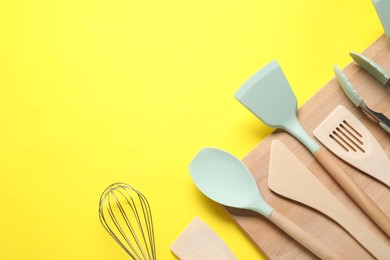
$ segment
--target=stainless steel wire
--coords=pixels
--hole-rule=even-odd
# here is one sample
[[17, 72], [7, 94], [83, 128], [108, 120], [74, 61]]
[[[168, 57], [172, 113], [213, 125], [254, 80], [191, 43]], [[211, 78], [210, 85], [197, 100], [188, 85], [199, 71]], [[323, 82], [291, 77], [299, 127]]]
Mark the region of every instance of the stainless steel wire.
[[152, 216], [150, 207], [146, 198], [142, 193], [125, 183], [114, 183], [106, 188], [100, 197], [99, 206], [99, 217], [103, 226], [114, 239], [129, 255], [132, 259], [139, 260], [156, 260], [156, 254]]

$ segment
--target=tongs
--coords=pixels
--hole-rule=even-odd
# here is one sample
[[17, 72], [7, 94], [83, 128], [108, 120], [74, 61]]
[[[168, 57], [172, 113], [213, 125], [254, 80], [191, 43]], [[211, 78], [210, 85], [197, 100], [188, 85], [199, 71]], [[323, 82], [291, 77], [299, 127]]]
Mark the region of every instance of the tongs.
[[[346, 76], [337, 66], [334, 66], [334, 71], [337, 79], [342, 88], [347, 96], [352, 102], [356, 106], [360, 108], [374, 119], [384, 130], [390, 134], [390, 119], [385, 116], [384, 114], [374, 111], [368, 107]], [[390, 74], [387, 72], [379, 65], [367, 57], [355, 52], [351, 52], [350, 54], [353, 59], [365, 70], [372, 76], [385, 86], [385, 87], [390, 88]]]

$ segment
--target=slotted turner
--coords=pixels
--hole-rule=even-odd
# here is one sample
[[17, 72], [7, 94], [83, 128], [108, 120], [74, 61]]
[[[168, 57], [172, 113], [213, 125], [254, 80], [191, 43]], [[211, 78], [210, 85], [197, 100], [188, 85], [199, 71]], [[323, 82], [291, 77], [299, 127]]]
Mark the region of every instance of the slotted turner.
[[390, 187], [390, 161], [384, 150], [365, 126], [348, 110], [344, 106], [340, 105], [313, 131], [314, 136], [325, 146], [337, 156], [354, 167], [366, 173]]
[[322, 147], [304, 130], [299, 121], [296, 114], [297, 108], [297, 101], [288, 81], [277, 61], [272, 61], [248, 79], [240, 89], [236, 92], [235, 97], [246, 107], [260, 119], [269, 126], [284, 129], [306, 146], [317, 160], [327, 171], [332, 177], [368, 216], [390, 237], [390, 219], [355, 181], [349, 177], [333, 158], [330, 152]]

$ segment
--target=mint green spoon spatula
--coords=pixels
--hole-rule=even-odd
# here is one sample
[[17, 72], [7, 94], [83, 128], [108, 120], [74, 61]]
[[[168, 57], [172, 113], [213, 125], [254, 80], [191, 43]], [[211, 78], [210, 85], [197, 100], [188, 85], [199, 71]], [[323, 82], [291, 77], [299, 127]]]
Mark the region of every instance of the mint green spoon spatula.
[[235, 94], [235, 98], [266, 124], [270, 126], [283, 129], [299, 140], [302, 144], [306, 146], [317, 160], [327, 171], [332, 177], [368, 216], [390, 237], [390, 219], [367, 194], [332, 158], [329, 151], [320, 146], [302, 127], [296, 115], [297, 109], [297, 101], [288, 81], [277, 61], [272, 61], [256, 73], [248, 80], [244, 84]]
[[314, 254], [323, 259], [341, 259], [320, 241], [305, 231], [268, 205], [262, 197], [257, 186], [256, 182], [246, 166], [238, 159], [225, 151], [214, 148], [203, 148], [195, 157], [190, 164], [189, 169], [193, 180], [198, 189], [209, 198], [217, 202], [226, 206], [250, 210], [257, 212], [264, 216]]

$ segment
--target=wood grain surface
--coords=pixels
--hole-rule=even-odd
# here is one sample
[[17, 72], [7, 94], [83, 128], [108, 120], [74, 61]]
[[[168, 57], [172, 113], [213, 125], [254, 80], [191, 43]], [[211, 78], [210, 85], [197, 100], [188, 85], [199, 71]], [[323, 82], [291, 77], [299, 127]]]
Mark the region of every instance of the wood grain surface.
[[198, 217], [195, 217], [191, 222], [179, 236], [172, 244], [170, 248], [173, 253], [180, 259], [189, 260], [213, 260], [217, 259], [226, 260], [237, 260], [236, 256], [233, 253], [230, 249], [218, 235], [205, 223]]
[[[374, 259], [371, 255], [339, 225], [319, 212], [296, 202], [284, 198], [271, 191], [267, 186], [270, 154], [270, 147], [272, 140], [277, 139], [287, 146], [301, 161], [351, 212], [363, 225], [381, 238], [390, 247], [390, 240], [356, 205], [319, 164], [305, 147], [288, 134], [281, 130], [276, 130], [255, 147], [243, 160], [254, 176], [263, 197], [270, 205], [285, 216], [322, 241], [345, 259]], [[271, 259], [315, 259], [315, 256], [260, 215], [247, 211], [226, 207], [227, 211], [249, 237], [259, 248], [265, 256]], [[312, 136], [313, 131], [339, 104], [343, 105], [357, 117], [368, 129], [382, 146], [388, 156], [390, 156], [390, 136], [372, 120], [348, 100], [334, 77], [298, 110], [298, 117], [305, 130]], [[381, 112], [390, 118], [390, 90], [384, 87], [354, 62], [351, 62], [343, 71], [370, 108]], [[390, 215], [390, 189], [373, 178], [346, 164], [334, 155], [330, 155], [336, 163], [340, 165], [367, 193], [388, 216]], [[390, 72], [390, 44], [383, 34], [370, 46], [363, 53]], [[292, 86], [293, 89], [300, 86]]]
[[[326, 147], [340, 158], [356, 168], [364, 172], [388, 186], [390, 189], [390, 161], [387, 155], [382, 148], [382, 147], [371, 134], [368, 130], [357, 118], [341, 105], [339, 105], [313, 132], [314, 136]], [[390, 228], [390, 225], [386, 225]]]

